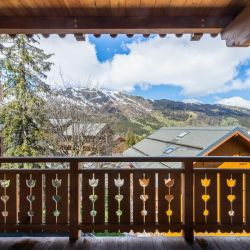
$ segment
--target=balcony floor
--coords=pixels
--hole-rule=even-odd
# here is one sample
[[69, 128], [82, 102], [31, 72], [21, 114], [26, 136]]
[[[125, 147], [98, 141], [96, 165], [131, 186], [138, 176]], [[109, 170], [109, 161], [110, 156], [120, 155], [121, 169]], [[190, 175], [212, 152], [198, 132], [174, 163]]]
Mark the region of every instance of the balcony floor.
[[89, 237], [82, 238], [74, 243], [69, 241], [67, 237], [4, 237], [0, 238], [0, 249], [3, 250], [29, 250], [27, 249], [38, 250], [44, 249], [51, 250], [65, 250], [69, 249], [78, 250], [94, 250], [98, 249], [105, 250], [155, 250], [160, 250], [165, 249], [169, 250], [174, 249], [174, 250], [191, 249], [214, 249], [229, 250], [238, 249], [236, 250], [250, 249], [250, 237], [231, 237], [196, 237], [195, 242], [191, 245], [185, 242], [182, 237], [156, 237], [152, 238], [146, 237], [98, 237], [95, 238]]

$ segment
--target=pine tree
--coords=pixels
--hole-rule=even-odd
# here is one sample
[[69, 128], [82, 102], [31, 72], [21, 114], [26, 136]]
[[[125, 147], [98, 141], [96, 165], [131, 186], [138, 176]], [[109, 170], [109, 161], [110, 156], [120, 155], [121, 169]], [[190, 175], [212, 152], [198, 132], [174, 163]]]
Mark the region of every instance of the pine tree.
[[45, 54], [44, 51], [35, 46], [38, 42], [36, 39], [27, 37], [23, 35], [19, 35], [14, 38], [9, 38], [5, 36], [1, 36], [4, 47], [1, 52], [0, 66], [4, 91], [4, 95], [5, 104], [1, 114], [4, 124], [2, 132], [5, 156], [36, 156], [48, 154], [48, 135], [47, 130], [48, 126], [44, 101], [41, 95], [43, 91], [48, 90], [48, 85], [45, 84], [46, 73], [50, 70], [52, 63], [48, 61], [52, 54]]
[[126, 143], [128, 147], [131, 147], [132, 146], [138, 142], [138, 138], [134, 132], [129, 128], [127, 134], [126, 139]]

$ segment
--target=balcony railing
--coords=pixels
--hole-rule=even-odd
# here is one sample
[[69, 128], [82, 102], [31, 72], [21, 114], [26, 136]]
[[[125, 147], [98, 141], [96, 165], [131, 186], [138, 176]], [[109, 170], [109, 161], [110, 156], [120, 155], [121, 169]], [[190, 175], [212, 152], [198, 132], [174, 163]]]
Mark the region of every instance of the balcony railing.
[[[65, 157], [15, 158], [2, 158], [0, 160], [2, 167], [0, 171], [0, 232], [68, 232], [70, 239], [78, 239], [80, 231], [87, 232], [107, 230], [111, 232], [118, 231], [122, 232], [137, 231], [153, 231], [158, 230], [162, 232], [173, 231], [183, 231], [185, 239], [192, 242], [194, 233], [210, 231], [235, 232], [250, 231], [250, 169], [193, 168], [193, 163], [198, 162], [245, 162], [250, 162], [250, 157], [128, 157], [81, 157], [75, 158]], [[96, 168], [84, 169], [82, 165], [90, 162], [98, 164], [104, 162], [114, 163], [119, 162], [182, 162], [184, 167], [178, 169], [162, 168], [158, 169]], [[65, 168], [55, 169], [4, 169], [5, 165], [16, 166], [16, 164], [26, 164], [63, 163]]]

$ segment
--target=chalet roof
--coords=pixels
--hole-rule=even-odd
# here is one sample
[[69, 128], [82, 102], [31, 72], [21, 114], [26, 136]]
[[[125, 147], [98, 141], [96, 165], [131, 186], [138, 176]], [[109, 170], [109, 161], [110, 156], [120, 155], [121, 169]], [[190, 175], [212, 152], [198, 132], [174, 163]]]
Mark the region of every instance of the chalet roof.
[[71, 121], [71, 119], [49, 119], [49, 123], [50, 122], [52, 126], [63, 126], [69, 124]]
[[64, 132], [64, 135], [67, 136], [77, 135], [90, 136], [96, 136], [108, 125], [105, 123], [82, 123], [80, 124], [72, 124], [67, 127]]
[[[250, 139], [250, 137], [245, 131], [240, 128], [236, 127], [163, 127], [128, 149], [124, 153], [124, 155], [129, 156], [192, 156], [205, 155], [209, 150], [220, 142], [224, 139], [237, 131], [241, 132], [243, 134]], [[137, 163], [136, 166], [141, 167], [168, 167], [175, 168], [180, 167], [180, 163]]]
[[191, 40], [198, 41], [205, 32], [215, 36], [222, 33], [222, 38], [226, 40], [228, 46], [246, 46], [250, 45], [250, 1], [248, 0], [216, 0], [218, 1], [207, 0], [193, 1], [195, 0], [175, 1], [167, 0], [163, 1], [147, 0], [142, 1], [134, 0], [97, 0], [93, 1], [67, 0], [62, 1], [54, 0], [39, 1], [35, 0], [8, 0], [6, 1], [0, 1], [0, 33], [17, 34], [21, 33], [29, 35], [40, 33], [47, 37], [50, 34], [56, 33], [63, 37], [69, 33], [74, 33], [78, 40], [84, 40], [84, 34], [92, 33], [98, 36], [101, 34], [107, 33], [114, 37], [118, 34], [126, 34], [129, 36], [138, 33], [148, 36], [148, 34], [155, 33], [164, 36], [169, 33], [175, 34], [179, 37], [184, 33], [191, 33]]

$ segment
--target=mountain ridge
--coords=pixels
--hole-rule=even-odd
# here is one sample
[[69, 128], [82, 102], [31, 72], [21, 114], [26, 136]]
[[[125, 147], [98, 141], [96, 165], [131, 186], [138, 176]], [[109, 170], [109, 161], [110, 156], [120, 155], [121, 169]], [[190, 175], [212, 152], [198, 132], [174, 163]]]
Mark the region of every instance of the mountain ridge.
[[236, 107], [217, 104], [187, 103], [179, 101], [175, 101], [167, 99], [153, 100], [121, 92], [102, 89], [88, 88], [69, 88], [65, 89], [56, 90], [56, 96], [62, 100], [64, 99], [75, 104], [81, 109], [92, 116], [96, 116], [96, 120], [101, 120], [110, 124], [114, 131], [120, 134], [125, 134], [130, 127], [136, 134], [141, 135], [149, 134], [154, 130], [164, 126], [240, 126], [250, 129], [250, 109]]

